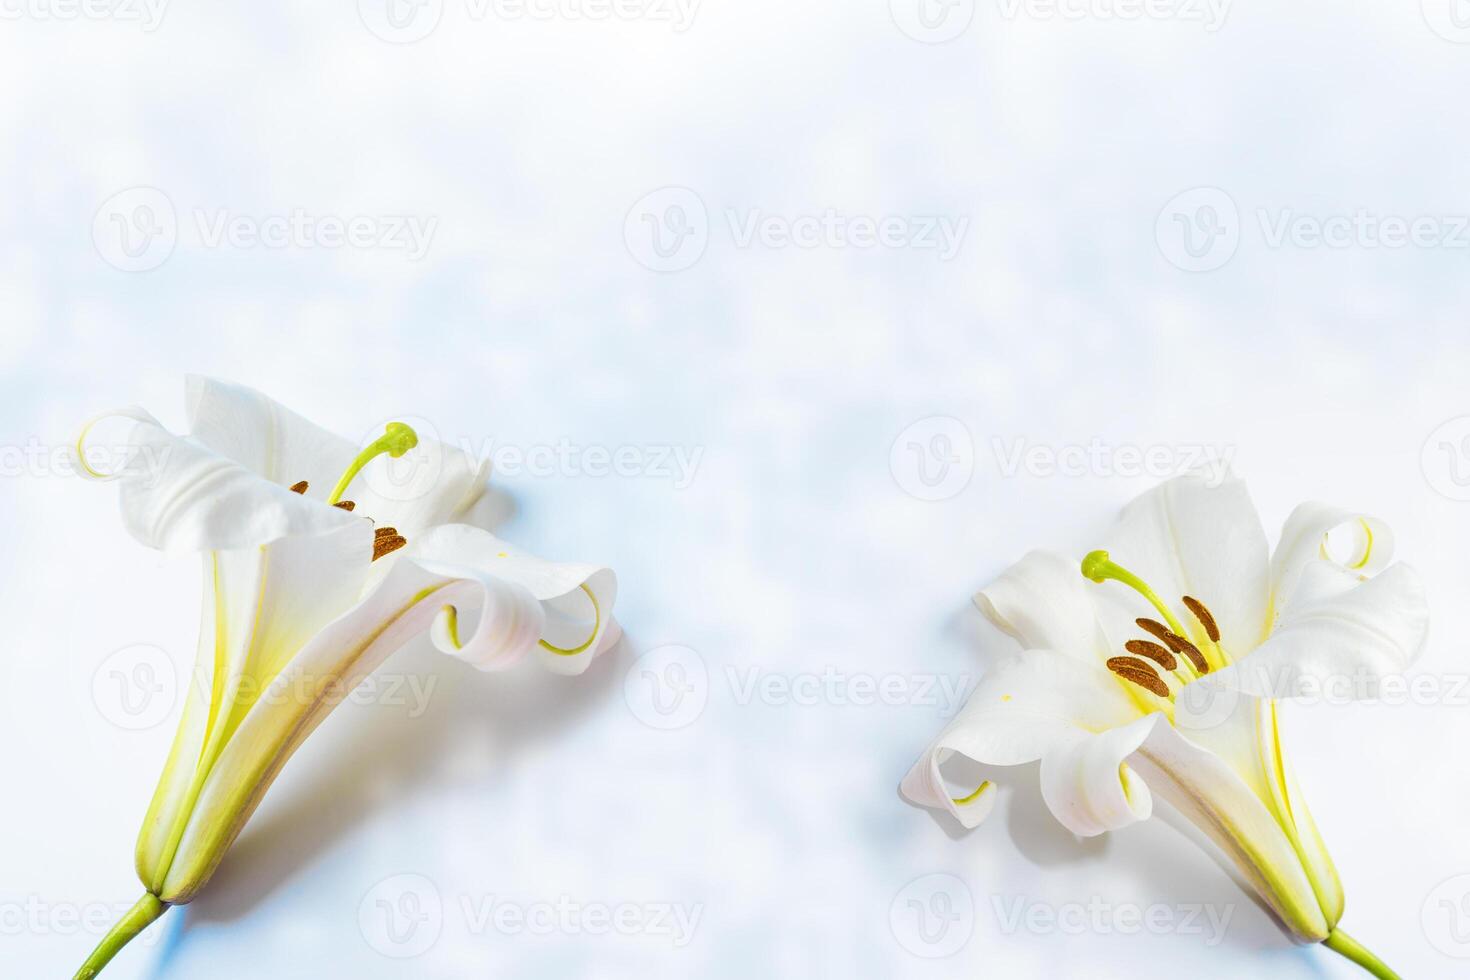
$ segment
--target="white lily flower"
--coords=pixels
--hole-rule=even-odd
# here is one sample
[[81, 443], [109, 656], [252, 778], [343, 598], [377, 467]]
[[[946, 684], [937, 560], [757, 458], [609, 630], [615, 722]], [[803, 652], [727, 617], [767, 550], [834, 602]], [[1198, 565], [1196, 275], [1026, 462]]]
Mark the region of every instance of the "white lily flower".
[[951, 791], [939, 768], [954, 753], [996, 767], [1040, 761], [1041, 792], [1050, 810], [1065, 827], [1084, 837], [1115, 830], [1151, 816], [1155, 793], [1176, 807], [1226, 853], [1298, 943], [1324, 943], [1383, 978], [1394, 974], [1337, 927], [1345, 906], [1342, 887], [1282, 749], [1276, 699], [1302, 695], [1318, 684], [1347, 679], [1363, 686], [1356, 696], [1372, 696], [1372, 681], [1403, 669], [1424, 645], [1429, 616], [1418, 576], [1404, 564], [1391, 565], [1392, 539], [1383, 523], [1320, 504], [1302, 504], [1289, 516], [1274, 555], [1243, 483], [1231, 476], [1216, 485], [1193, 474], [1165, 483], [1128, 504], [1105, 544], [1081, 562], [1044, 551], [1030, 553], [974, 598], [987, 618], [1022, 644], [1022, 655], [987, 672], [963, 709], [902, 781], [902, 793], [917, 804], [948, 810], [966, 827], [975, 827], [992, 811], [997, 791], [992, 781]]
[[[112, 413], [133, 420], [131, 465], [112, 475], [82, 467], [91, 477], [119, 480], [124, 524], [141, 543], [164, 551], [202, 553], [205, 591], [196, 669], [173, 746], [138, 839], [135, 864], [147, 894], [103, 941], [77, 976], [93, 977], [128, 940], [170, 906], [189, 902], [205, 884], [291, 754], [337, 705], [392, 652], [426, 631], [440, 649], [483, 670], [502, 670], [532, 651], [553, 671], [578, 674], [620, 635], [612, 616], [617, 581], [606, 567], [538, 560], [462, 520], [486, 490], [487, 468], [444, 444], [420, 441], [400, 422], [364, 451], [250, 389], [192, 377], [187, 387], [191, 437], [175, 436], [139, 408]], [[416, 462], [407, 481], [390, 484], [380, 467], [412, 450]], [[76, 447], [83, 462], [88, 425]]]

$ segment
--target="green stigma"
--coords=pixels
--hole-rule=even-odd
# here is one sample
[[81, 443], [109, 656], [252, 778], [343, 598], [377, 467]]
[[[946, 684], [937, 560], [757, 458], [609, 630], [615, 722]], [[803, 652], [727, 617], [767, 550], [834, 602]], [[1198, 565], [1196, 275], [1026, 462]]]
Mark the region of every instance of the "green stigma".
[[1189, 635], [1175, 616], [1150, 587], [1141, 578], [1112, 560], [1106, 550], [1096, 550], [1087, 554], [1082, 561], [1081, 568], [1083, 576], [1099, 584], [1110, 579], [1131, 587], [1149, 601], [1165, 620], [1171, 630], [1181, 638]]
[[390, 422], [386, 427], [385, 433], [366, 447], [352, 462], [339, 480], [328, 499], [328, 504], [335, 504], [339, 502], [353, 479], [371, 460], [385, 453], [394, 458], [399, 458], [418, 445], [418, 437], [414, 430], [407, 424], [400, 422]]

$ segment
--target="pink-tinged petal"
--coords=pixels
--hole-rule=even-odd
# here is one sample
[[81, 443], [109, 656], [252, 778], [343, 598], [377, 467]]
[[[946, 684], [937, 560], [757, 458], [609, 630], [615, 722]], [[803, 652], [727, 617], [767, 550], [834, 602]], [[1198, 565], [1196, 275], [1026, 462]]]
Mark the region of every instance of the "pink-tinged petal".
[[1081, 740], [1129, 725], [1140, 718], [1140, 709], [1121, 686], [1121, 682], [1103, 667], [1051, 651], [1028, 651], [1018, 659], [988, 671], [961, 711], [910, 770], [901, 787], [904, 796], [917, 804], [946, 810], [968, 827], [976, 826], [989, 811], [992, 800], [970, 799], [975, 787], [950, 788], [942, 777], [939, 767], [956, 753], [982, 764], [1001, 766], [1019, 765], [1072, 749]]
[[1098, 733], [1078, 732], [1054, 747], [1042, 758], [1040, 776], [1043, 797], [1055, 817], [1068, 829], [1081, 836], [1092, 836], [1119, 829], [1152, 815], [1152, 796], [1147, 783], [1128, 767], [1126, 761], [1157, 726], [1168, 727], [1168, 723], [1159, 713], [1140, 718], [1122, 727]]
[[[612, 615], [617, 592], [617, 578], [610, 568], [587, 563], [550, 561], [532, 556], [484, 530], [466, 525], [446, 525], [435, 528], [411, 542], [404, 558], [450, 575], [465, 570], [518, 585], [528, 591], [540, 604], [544, 612], [544, 631], [535, 651], [542, 664], [557, 673], [578, 674], [586, 670], [595, 656], [615, 643], [620, 632]], [[438, 629], [435, 638], [443, 650], [465, 656], [476, 655], [456, 650], [445, 630]], [[501, 661], [476, 657], [475, 662], [483, 669], [497, 669]]]

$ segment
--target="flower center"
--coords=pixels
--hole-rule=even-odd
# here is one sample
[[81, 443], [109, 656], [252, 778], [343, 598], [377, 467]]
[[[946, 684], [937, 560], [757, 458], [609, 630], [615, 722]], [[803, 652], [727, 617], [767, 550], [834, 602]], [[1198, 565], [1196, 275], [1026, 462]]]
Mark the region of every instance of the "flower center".
[[[1149, 585], [1132, 572], [1112, 560], [1106, 551], [1098, 550], [1087, 554], [1081, 564], [1082, 575], [1098, 583], [1114, 579], [1144, 596], [1166, 622], [1148, 618], [1135, 619], [1136, 625], [1152, 636], [1153, 640], [1131, 639], [1124, 646], [1130, 656], [1115, 656], [1106, 660], [1106, 666], [1121, 678], [1171, 702], [1183, 686], [1208, 673], [1212, 669], [1211, 658], [1188, 638], [1188, 632], [1172, 611]], [[1203, 603], [1191, 596], [1183, 596], [1180, 601], [1198, 622], [1206, 639], [1201, 641], [1215, 656], [1217, 667], [1230, 661], [1220, 644], [1221, 635], [1214, 617]]]
[[[406, 538], [399, 534], [396, 528], [389, 526], [375, 528], [375, 534], [372, 561], [375, 561], [401, 548], [407, 544]], [[293, 492], [304, 495], [309, 488], [309, 481], [302, 480], [288, 488]], [[347, 500], [338, 502], [332, 505], [350, 512], [355, 509], [354, 501]]]

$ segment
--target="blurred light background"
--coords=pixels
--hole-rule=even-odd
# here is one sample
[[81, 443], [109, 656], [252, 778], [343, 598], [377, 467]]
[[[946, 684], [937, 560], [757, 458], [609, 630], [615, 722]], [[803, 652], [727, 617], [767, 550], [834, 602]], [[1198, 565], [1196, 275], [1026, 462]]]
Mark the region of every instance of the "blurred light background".
[[[385, 668], [421, 688], [343, 706], [294, 759], [204, 895], [119, 956], [108, 977], [995, 977], [1357, 977], [1326, 951], [1295, 949], [1260, 907], [1173, 825], [1157, 820], [1104, 840], [1073, 840], [1039, 806], [1033, 772], [1016, 773], [993, 820], [971, 834], [899, 800], [896, 783], [955, 706], [944, 685], [972, 683], [988, 643], [968, 596], [1032, 546], [1084, 552], [1129, 497], [1208, 452], [1248, 478], [1272, 536], [1297, 500], [1321, 498], [1382, 516], [1428, 581], [1436, 618], [1423, 703], [1306, 707], [1288, 717], [1295, 763], [1349, 892], [1345, 926], [1407, 976], [1457, 976], [1470, 953], [1470, 778], [1465, 595], [1470, 504], [1470, 201], [1465, 182], [1470, 21], [1458, 0], [1366, 4], [1095, 0], [406, 0], [216, 6], [174, 0], [0, 0], [0, 447], [1, 734], [6, 791], [0, 819], [0, 974], [68, 976], [138, 888], [131, 844], [172, 734], [197, 629], [198, 568], [141, 549], [119, 526], [114, 492], [70, 477], [60, 450], [93, 412], [139, 402], [181, 427], [183, 374], [197, 371], [251, 384], [354, 439], [388, 418], [411, 416], [493, 458], [512, 510], [500, 533], [536, 553], [615, 566], [626, 641], [581, 678], [479, 674], [415, 645]], [[1115, 914], [1158, 906], [1229, 914], [1228, 928], [1126, 929]], [[1014, 909], [1111, 909], [1110, 929], [1015, 925]], [[117, 678], [161, 692], [146, 718], [118, 710]], [[952, 914], [937, 945], [907, 922], [912, 900]], [[627, 451], [624, 475], [603, 473], [588, 450]], [[567, 907], [627, 923], [595, 935]]]

